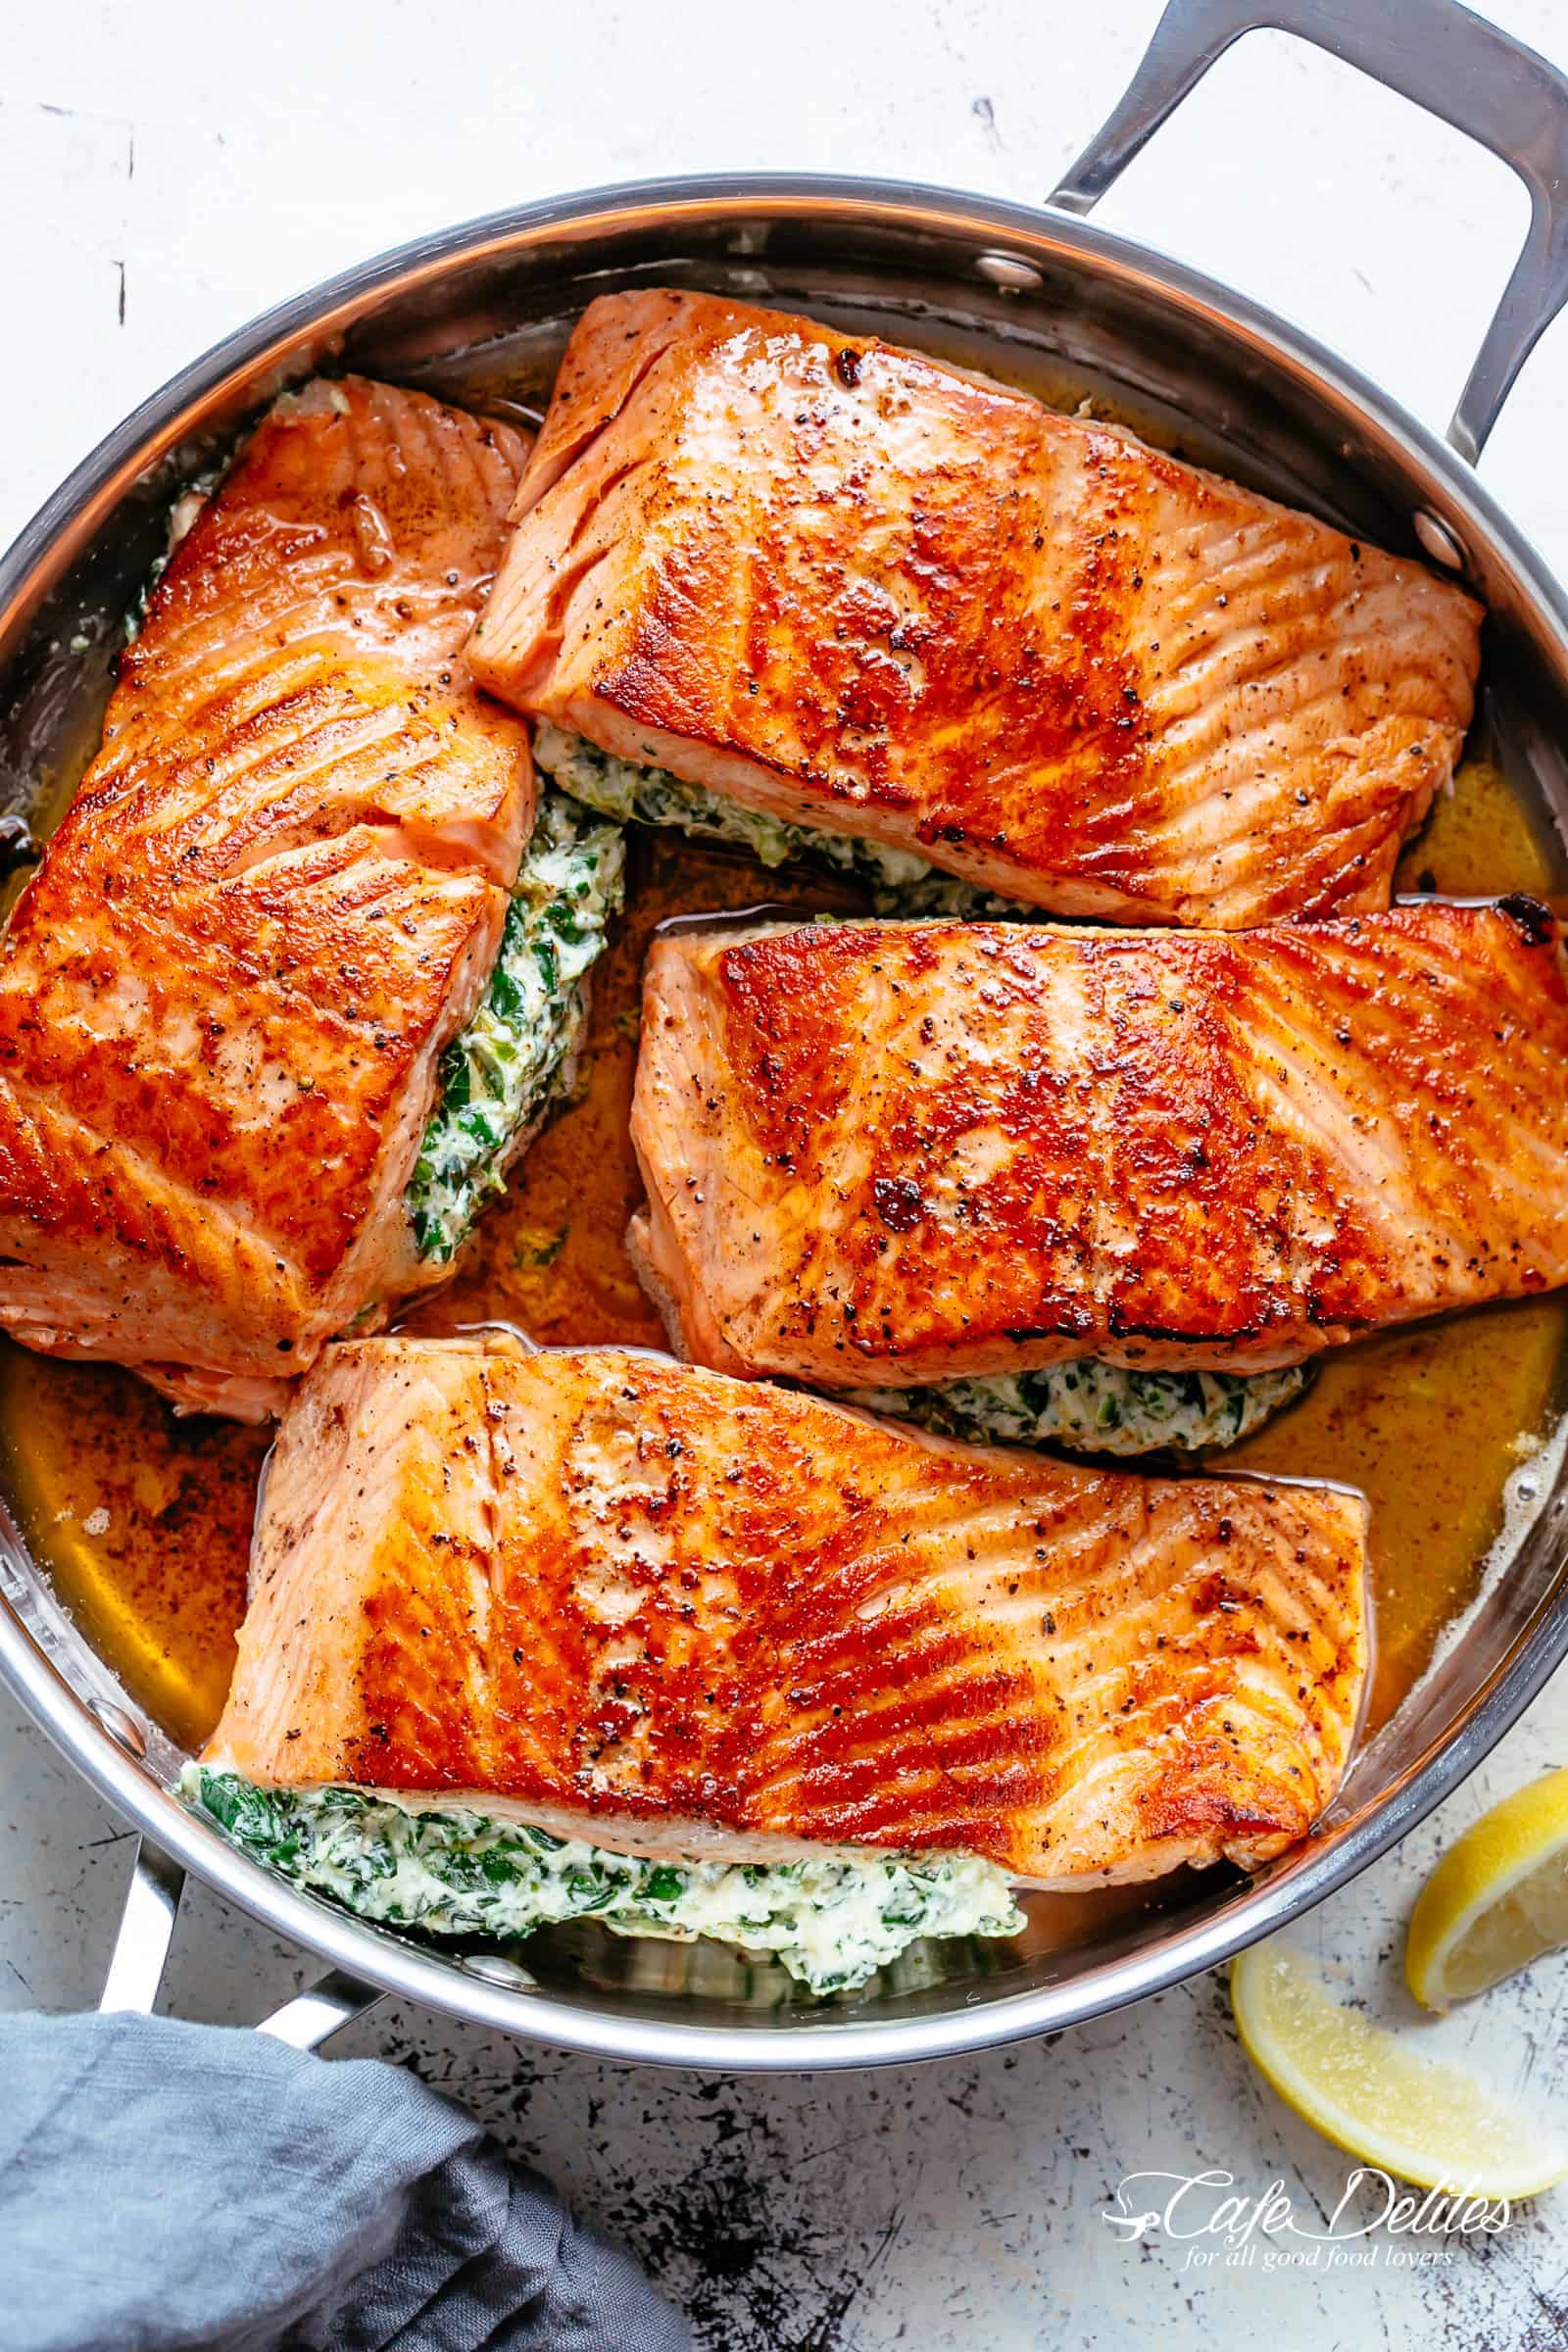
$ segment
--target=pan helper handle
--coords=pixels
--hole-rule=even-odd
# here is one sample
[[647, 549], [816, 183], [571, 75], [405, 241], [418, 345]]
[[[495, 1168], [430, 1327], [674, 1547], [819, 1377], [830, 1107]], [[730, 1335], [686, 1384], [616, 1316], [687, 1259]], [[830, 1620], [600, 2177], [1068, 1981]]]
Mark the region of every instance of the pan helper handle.
[[[138, 1840], [123, 1910], [99, 2007], [100, 2014], [151, 2014], [161, 1990], [163, 1975], [178, 1918], [185, 1878], [183, 1868], [145, 1836]], [[302, 2050], [314, 2050], [342, 2027], [370, 2010], [382, 1997], [380, 1990], [334, 1968], [259, 2024], [256, 2031]]]
[[1568, 79], [1536, 52], [1451, 0], [1170, 0], [1124, 95], [1049, 200], [1059, 209], [1086, 216], [1210, 68], [1245, 32], [1265, 27], [1287, 31], [1340, 58], [1481, 143], [1512, 168], [1530, 191], [1532, 210], [1529, 232], [1447, 428], [1449, 441], [1470, 464], [1477, 460], [1525, 361], [1568, 296]]

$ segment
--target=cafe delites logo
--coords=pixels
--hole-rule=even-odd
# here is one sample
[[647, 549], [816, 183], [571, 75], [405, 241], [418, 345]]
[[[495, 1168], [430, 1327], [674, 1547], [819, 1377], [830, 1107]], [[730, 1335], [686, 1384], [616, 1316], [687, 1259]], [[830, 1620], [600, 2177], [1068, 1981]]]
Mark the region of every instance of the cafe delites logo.
[[1234, 2174], [1216, 2167], [1190, 2174], [1152, 2170], [1126, 2175], [1115, 2191], [1114, 2206], [1102, 2207], [1102, 2219], [1127, 2243], [1160, 2240], [1183, 2249], [1183, 2269], [1327, 2269], [1381, 2266], [1416, 2269], [1443, 2265], [1454, 2259], [1454, 2240], [1500, 2234], [1510, 2225], [1509, 2201], [1460, 2189], [1412, 2189], [1379, 2168], [1359, 2164], [1349, 2172], [1341, 2197], [1326, 2217], [1315, 2206], [1303, 2212], [1281, 2178], [1255, 2193], [1239, 2193]]

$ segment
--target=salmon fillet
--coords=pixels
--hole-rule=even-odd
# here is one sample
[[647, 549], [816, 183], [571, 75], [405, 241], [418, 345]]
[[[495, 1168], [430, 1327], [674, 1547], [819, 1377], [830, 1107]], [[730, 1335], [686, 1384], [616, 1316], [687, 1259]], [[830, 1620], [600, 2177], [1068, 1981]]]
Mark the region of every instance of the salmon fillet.
[[1346, 1491], [1252, 1480], [1144, 1481], [922, 1437], [806, 1396], [742, 1384], [639, 1351], [590, 1348], [530, 1353], [498, 1337], [478, 1342], [366, 1340], [330, 1348], [283, 1425], [262, 1501], [235, 1682], [204, 1761], [270, 1787], [362, 1783], [401, 1793], [466, 1792], [612, 1846], [762, 1860], [795, 1839], [969, 1851], [1048, 1886], [1093, 1875], [1140, 1879], [1187, 1862], [1260, 1863], [1305, 1834], [1341, 1780], [1366, 1677], [1365, 1501]]
[[900, 348], [706, 295], [650, 291], [601, 297], [574, 330], [515, 509], [517, 526], [469, 650], [475, 676], [519, 709], [769, 815], [901, 848], [1009, 898], [1073, 916], [1227, 927], [1388, 905], [1396, 854], [1450, 774], [1472, 712], [1480, 609], [1453, 585], [1100, 423], [1054, 414], [1033, 400]]
[[1568, 990], [1556, 922], [1532, 900], [1486, 905], [1424, 902], [1380, 914], [1230, 935], [1133, 933], [1012, 925], [869, 924], [665, 936], [649, 956], [631, 1129], [649, 1199], [629, 1237], [634, 1257], [682, 1352], [722, 1370], [855, 1390], [1014, 1372], [1085, 1355], [1132, 1367], [1245, 1370], [1286, 1366], [1370, 1330], [1568, 1281]]
[[403, 1202], [446, 1042], [467, 1021], [493, 961], [535, 798], [525, 727], [475, 691], [461, 650], [494, 567], [527, 447], [520, 436], [415, 394], [350, 377], [280, 401], [174, 551], [121, 666], [98, 754], [13, 916], [0, 953], [0, 1324], [34, 1349], [129, 1363], [183, 1403], [262, 1419], [328, 1338], [361, 1311], [444, 1272], [418, 1260]]

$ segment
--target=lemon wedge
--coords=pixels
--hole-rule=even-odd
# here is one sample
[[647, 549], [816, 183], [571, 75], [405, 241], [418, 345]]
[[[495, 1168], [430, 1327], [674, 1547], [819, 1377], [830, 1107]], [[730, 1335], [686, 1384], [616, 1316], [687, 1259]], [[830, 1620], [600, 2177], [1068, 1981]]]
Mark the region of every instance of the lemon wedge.
[[1461, 2068], [1420, 2056], [1401, 2038], [1335, 2001], [1315, 1970], [1293, 1948], [1275, 1939], [1245, 1952], [1231, 1966], [1231, 2001], [1244, 2047], [1269, 2083], [1298, 2115], [1360, 2161], [1424, 2187], [1513, 2202], [1536, 2194], [1568, 2175], [1568, 2147], [1548, 2135], [1538, 2119]]
[[1527, 1785], [1493, 1807], [1449, 1849], [1428, 1878], [1412, 1912], [1406, 1942], [1405, 1973], [1410, 1991], [1424, 2006], [1440, 2010], [1484, 1990], [1568, 1942], [1568, 1767]]

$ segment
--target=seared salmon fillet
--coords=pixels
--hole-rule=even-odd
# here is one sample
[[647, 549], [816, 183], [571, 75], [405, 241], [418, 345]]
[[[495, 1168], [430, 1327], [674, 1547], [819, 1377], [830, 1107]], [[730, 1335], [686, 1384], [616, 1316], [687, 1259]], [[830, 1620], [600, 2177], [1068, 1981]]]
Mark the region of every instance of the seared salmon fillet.
[[475, 691], [461, 650], [496, 562], [526, 451], [522, 437], [416, 394], [349, 377], [280, 400], [174, 551], [121, 665], [98, 754], [13, 916], [0, 953], [0, 1323], [29, 1348], [129, 1363], [184, 1403], [264, 1418], [327, 1339], [363, 1310], [445, 1271], [419, 1261], [403, 1202], [446, 1042], [467, 1021], [494, 959], [535, 798], [525, 728]]
[[648, 961], [631, 1130], [649, 1198], [629, 1236], [634, 1257], [682, 1352], [719, 1369], [852, 1390], [1015, 1372], [1082, 1355], [1130, 1366], [1247, 1371], [1287, 1365], [1377, 1328], [1568, 1282], [1568, 990], [1556, 921], [1533, 900], [1491, 905], [1421, 902], [1379, 914], [1227, 935], [936, 923], [706, 931], [657, 940]]
[[234, 1685], [204, 1762], [270, 1787], [357, 1783], [406, 1794], [463, 1791], [612, 1846], [762, 1859], [797, 1839], [972, 1852], [1040, 1885], [1151, 1876], [1185, 1862], [1262, 1862], [1307, 1832], [1342, 1778], [1366, 1674], [1365, 1501], [1346, 1491], [1254, 1480], [1147, 1481], [929, 1439], [803, 1395], [740, 1383], [638, 1351], [589, 1348], [530, 1353], [501, 1336], [477, 1341], [367, 1340], [330, 1348], [284, 1422], [262, 1501]]
[[1456, 586], [1140, 442], [912, 352], [707, 295], [652, 290], [597, 299], [574, 330], [515, 508], [517, 526], [469, 650], [475, 675], [498, 696], [601, 747], [780, 819], [889, 844], [1014, 900], [1068, 915], [1226, 927], [1388, 905], [1396, 853], [1449, 776], [1472, 712], [1480, 611]]

